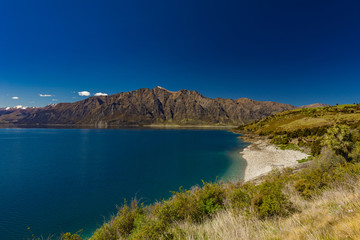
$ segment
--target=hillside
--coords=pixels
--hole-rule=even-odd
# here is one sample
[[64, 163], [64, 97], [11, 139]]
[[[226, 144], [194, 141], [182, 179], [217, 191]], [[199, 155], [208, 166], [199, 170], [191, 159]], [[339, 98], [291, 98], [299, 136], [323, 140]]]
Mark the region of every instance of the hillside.
[[269, 135], [273, 133], [299, 131], [307, 129], [331, 126], [335, 124], [342, 124], [355, 125], [359, 123], [360, 119], [360, 105], [353, 105], [350, 104], [346, 105], [327, 107], [299, 109], [292, 110], [279, 113], [240, 127], [239, 129], [241, 129], [257, 133], [263, 135]]
[[219, 98], [213, 99], [205, 97], [196, 91], [182, 90], [176, 92], [172, 92], [160, 87], [152, 89], [143, 88], [135, 91], [125, 92], [108, 96], [91, 97], [84, 100], [72, 103], [61, 103], [43, 108], [25, 110], [21, 109], [5, 110], [0, 111], [0, 123], [33, 124], [56, 124], [89, 125], [102, 127], [111, 126], [140, 125], [235, 125], [247, 123], [286, 110], [294, 109], [295, 107], [288, 104], [256, 101], [245, 98], [235, 99], [237, 100]]

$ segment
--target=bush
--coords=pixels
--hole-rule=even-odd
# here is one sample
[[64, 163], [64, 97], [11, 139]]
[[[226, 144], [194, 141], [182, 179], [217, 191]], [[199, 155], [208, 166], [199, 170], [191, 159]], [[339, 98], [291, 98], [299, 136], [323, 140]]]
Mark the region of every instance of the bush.
[[360, 164], [358, 163], [353, 164], [351, 163], [347, 163], [342, 166], [340, 166], [336, 168], [334, 168], [333, 175], [333, 181], [339, 182], [343, 182], [350, 179], [358, 178], [360, 174]]
[[327, 133], [324, 138], [323, 143], [323, 145], [327, 146], [331, 149], [336, 152], [337, 155], [341, 155], [342, 156], [347, 160], [348, 160], [348, 156], [354, 146], [353, 138], [352, 133], [349, 127], [345, 125], [336, 125], [333, 127], [328, 129]]
[[148, 221], [140, 226], [130, 237], [130, 239], [142, 239], [146, 240], [161, 239], [173, 239], [173, 238], [172, 234], [168, 232], [169, 228], [169, 224], [161, 220], [148, 220]]
[[320, 154], [321, 152], [322, 147], [321, 142], [321, 140], [316, 140], [312, 142], [311, 149], [311, 154], [314, 156], [316, 156]]
[[124, 205], [120, 208], [118, 208], [118, 213], [109, 223], [105, 224], [95, 232], [91, 238], [93, 240], [116, 240], [120, 238], [124, 238], [128, 237], [137, 226], [136, 225], [137, 222], [145, 217], [145, 212], [144, 214], [143, 205], [139, 206], [136, 199], [132, 201], [130, 207], [125, 201]]
[[349, 155], [350, 159], [351, 162], [355, 163], [360, 162], [360, 142], [356, 142], [355, 147], [354, 147]]
[[143, 208], [142, 206], [138, 206], [138, 202], [135, 200], [133, 200], [131, 206], [128, 206], [125, 202], [123, 207], [118, 210], [118, 215], [114, 218], [113, 222], [113, 226], [116, 230], [117, 228], [117, 233], [122, 237], [126, 237], [130, 235], [132, 231], [135, 227], [135, 223], [137, 219], [142, 217], [144, 214]]
[[294, 183], [294, 187], [300, 194], [300, 195], [306, 199], [310, 199], [317, 194], [328, 185], [329, 179], [324, 178], [323, 173], [323, 172], [318, 169], [314, 169], [314, 170], [304, 172]]
[[209, 217], [214, 214], [218, 210], [223, 208], [224, 204], [223, 200], [225, 195], [224, 190], [219, 184], [215, 183], [202, 183], [204, 184], [203, 188], [199, 188], [192, 191], [184, 191], [180, 188], [179, 192], [174, 192], [174, 196], [168, 200], [162, 202], [162, 205], [155, 209], [155, 216], [161, 220], [168, 222], [180, 221], [185, 220], [193, 222], [201, 222], [205, 217]]
[[154, 209], [155, 215], [160, 220], [167, 222], [181, 221], [183, 220], [196, 221], [201, 218], [201, 214], [199, 210], [198, 204], [196, 200], [195, 195], [198, 190], [193, 190], [196, 192], [187, 191], [180, 188], [178, 192], [173, 192], [174, 195], [167, 201], [163, 201], [161, 205]]
[[339, 155], [336, 155], [333, 151], [326, 147], [325, 147], [321, 153], [312, 163], [311, 168], [304, 170], [297, 174], [294, 184], [293, 184], [295, 188], [304, 198], [309, 199], [318, 194], [326, 188], [331, 186], [333, 182], [340, 182], [344, 180], [345, 174], [347, 171], [347, 163], [343, 157]]
[[267, 181], [258, 186], [258, 194], [253, 197], [252, 201], [252, 205], [254, 209], [260, 218], [263, 218], [279, 216], [286, 216], [290, 213], [294, 211], [293, 204], [291, 203], [286, 195], [282, 193], [282, 185], [278, 183]]
[[312, 185], [308, 179], [303, 178], [298, 180], [294, 183], [294, 187], [304, 198], [309, 199], [313, 196], [314, 185]]
[[210, 216], [220, 209], [223, 208], [224, 204], [223, 200], [225, 195], [224, 190], [219, 184], [215, 183], [203, 183], [204, 187], [200, 190], [198, 198], [199, 202], [200, 211], [201, 211], [203, 216]]
[[341, 155], [335, 154], [337, 153], [327, 147], [324, 147], [321, 152], [321, 153], [318, 157], [314, 159], [312, 167], [320, 169], [321, 172], [329, 173], [332, 168], [339, 166], [345, 163], [346, 162], [345, 158]]
[[274, 136], [271, 141], [271, 143], [280, 145], [287, 144], [288, 144], [290, 140], [289, 139], [286, 135], [282, 136], [280, 135], [276, 135], [278, 136]]
[[250, 206], [251, 202], [251, 198], [248, 192], [243, 188], [238, 188], [231, 192], [229, 197], [231, 209], [232, 208], [236, 210], [244, 210], [248, 208]]
[[97, 229], [94, 233], [90, 239], [91, 240], [116, 240], [117, 238], [116, 229], [113, 227], [112, 227], [111, 223], [106, 223], [102, 225], [101, 228]]

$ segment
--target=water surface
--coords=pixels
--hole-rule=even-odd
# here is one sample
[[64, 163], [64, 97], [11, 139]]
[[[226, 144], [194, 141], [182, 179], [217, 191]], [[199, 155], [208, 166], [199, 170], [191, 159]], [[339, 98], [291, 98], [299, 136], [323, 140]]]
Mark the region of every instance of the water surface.
[[15, 129], [0, 129], [0, 231], [2, 239], [25, 239], [30, 236], [29, 227], [36, 236], [54, 234], [70, 231], [75, 232], [82, 228], [87, 236], [112, 214], [116, 212], [116, 204], [122, 204], [124, 198], [129, 199], [135, 196], [147, 204], [170, 196], [170, 191], [176, 190], [181, 186], [188, 188], [204, 181], [215, 181], [220, 178], [235, 177], [242, 178], [246, 164], [237, 152], [247, 145], [237, 138], [237, 135], [227, 131], [209, 130], [102, 129]]

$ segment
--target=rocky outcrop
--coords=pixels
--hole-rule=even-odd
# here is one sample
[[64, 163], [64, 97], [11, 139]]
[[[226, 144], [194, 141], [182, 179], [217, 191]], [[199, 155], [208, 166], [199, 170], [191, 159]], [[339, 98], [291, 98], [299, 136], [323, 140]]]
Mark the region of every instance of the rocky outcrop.
[[235, 99], [237, 100], [219, 98], [213, 99], [205, 97], [196, 91], [182, 90], [176, 92], [172, 92], [160, 87], [152, 89], [143, 88], [135, 91], [125, 92], [108, 96], [103, 96], [91, 97], [79, 102], [69, 103], [61, 103], [30, 111], [22, 110], [21, 114], [17, 113], [16, 117], [11, 118], [4, 117], [7, 115], [13, 115], [13, 113], [3, 114], [5, 113], [0, 111], [0, 122], [8, 121], [13, 123], [26, 124], [90, 124], [96, 126], [105, 126], [144, 125], [165, 124], [188, 125], [237, 125], [247, 123], [270, 115], [282, 111], [294, 109], [292, 105], [273, 102], [266, 102], [256, 101], [245, 98]]

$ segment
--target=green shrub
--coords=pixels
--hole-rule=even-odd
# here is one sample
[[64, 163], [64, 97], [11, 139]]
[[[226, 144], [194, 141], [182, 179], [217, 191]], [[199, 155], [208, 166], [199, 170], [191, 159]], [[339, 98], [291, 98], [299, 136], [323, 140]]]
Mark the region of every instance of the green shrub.
[[130, 207], [125, 201], [124, 205], [120, 208], [118, 208], [118, 212], [116, 216], [110, 220], [110, 222], [103, 225], [101, 228], [97, 229], [91, 238], [91, 240], [116, 240], [120, 238], [125, 238], [129, 236], [136, 227], [137, 222], [145, 217], [145, 212], [144, 214], [143, 205], [139, 206], [136, 199], [132, 201]]
[[334, 152], [328, 148], [324, 148], [321, 154], [313, 160], [311, 167], [300, 172], [296, 176], [295, 182], [292, 184], [295, 188], [304, 198], [309, 199], [316, 195], [325, 189], [331, 186], [333, 182], [340, 182], [344, 179], [342, 175], [339, 171], [349, 165], [342, 156], [338, 155]]
[[321, 152], [322, 147], [321, 142], [321, 140], [316, 140], [312, 142], [311, 147], [311, 154], [314, 156], [316, 156], [320, 154]]
[[190, 191], [183, 190], [180, 188], [178, 192], [173, 192], [174, 195], [168, 200], [162, 202], [162, 204], [157, 207], [154, 211], [157, 218], [163, 221], [168, 222], [180, 221], [184, 220], [195, 221], [201, 218], [200, 216], [201, 214], [199, 210], [198, 203], [195, 197], [196, 193], [200, 190], [194, 190], [194, 192]]
[[310, 199], [324, 190], [334, 185], [340, 184], [344, 182], [349, 179], [359, 178], [360, 172], [360, 164], [356, 163], [356, 164], [344, 162], [342, 164], [338, 163], [329, 168], [323, 168], [320, 166], [311, 169], [307, 169], [299, 173], [296, 180], [293, 184], [294, 188], [306, 199]]
[[147, 222], [143, 224], [138, 228], [136, 230], [130, 237], [130, 239], [154, 240], [157, 239], [173, 239], [173, 235], [172, 234], [168, 232], [169, 228], [169, 223], [167, 223], [162, 220], [148, 220]]
[[278, 136], [274, 136], [271, 141], [271, 143], [275, 144], [280, 145], [288, 144], [290, 140], [286, 135], [276, 135]]
[[321, 171], [317, 170], [313, 170], [302, 176], [297, 180], [293, 184], [295, 189], [299, 192], [301, 196], [307, 199], [311, 198], [317, 194], [327, 186], [328, 186], [329, 179], [324, 178], [323, 174]]
[[332, 174], [332, 179], [334, 182], [341, 183], [347, 180], [357, 178], [360, 176], [360, 164], [358, 163], [352, 164], [354, 163], [345, 163], [344, 165], [334, 168]]
[[202, 183], [205, 185], [201, 188], [198, 188], [191, 191], [185, 191], [180, 188], [179, 192], [174, 192], [174, 195], [168, 200], [163, 202], [159, 205], [153, 209], [155, 217], [162, 221], [171, 223], [176, 221], [180, 221], [201, 222], [204, 218], [212, 216], [216, 211], [224, 207], [225, 192], [223, 188], [219, 184], [215, 183]]
[[229, 198], [231, 207], [236, 210], [244, 210], [248, 208], [250, 206], [251, 202], [251, 198], [248, 192], [243, 188], [238, 188], [231, 192]]
[[351, 162], [355, 163], [360, 162], [360, 142], [356, 142], [355, 146], [354, 147], [349, 155], [350, 159]]
[[90, 240], [115, 240], [119, 238], [117, 238], [116, 229], [113, 227], [112, 227], [111, 223], [106, 223], [101, 226], [101, 227], [97, 229], [91, 237]]
[[335, 154], [337, 153], [327, 147], [324, 147], [320, 155], [314, 159], [313, 163], [312, 168], [318, 168], [321, 172], [328, 173], [335, 167], [339, 166], [346, 163], [346, 162], [345, 158], [341, 155]]
[[306, 179], [303, 178], [298, 180], [294, 183], [294, 187], [301, 195], [302, 196], [307, 199], [311, 198], [313, 195], [314, 186]]
[[133, 199], [131, 206], [127, 206], [126, 201], [122, 207], [118, 209], [118, 213], [116, 217], [113, 220], [113, 226], [117, 231], [118, 234], [122, 237], [126, 237], [130, 235], [135, 226], [135, 223], [137, 219], [142, 217], [144, 214], [143, 207], [138, 205], [137, 201]]
[[354, 146], [353, 138], [352, 133], [349, 127], [350, 126], [342, 125], [336, 125], [333, 127], [328, 129], [327, 133], [324, 137], [323, 141], [323, 145], [327, 146], [334, 151], [337, 155], [341, 155], [342, 156], [347, 160], [348, 160], [348, 156]]
[[198, 195], [198, 198], [200, 210], [203, 216], [210, 216], [220, 209], [223, 208], [224, 204], [224, 198], [225, 194], [224, 190], [219, 184], [215, 183], [204, 183], [203, 181], [204, 186], [203, 187], [200, 191]]
[[263, 218], [279, 216], [286, 216], [290, 213], [294, 211], [293, 203], [291, 203], [286, 195], [282, 193], [282, 185], [278, 183], [270, 182], [266, 181], [258, 186], [258, 194], [255, 195], [252, 200], [252, 205], [254, 209], [260, 218]]

